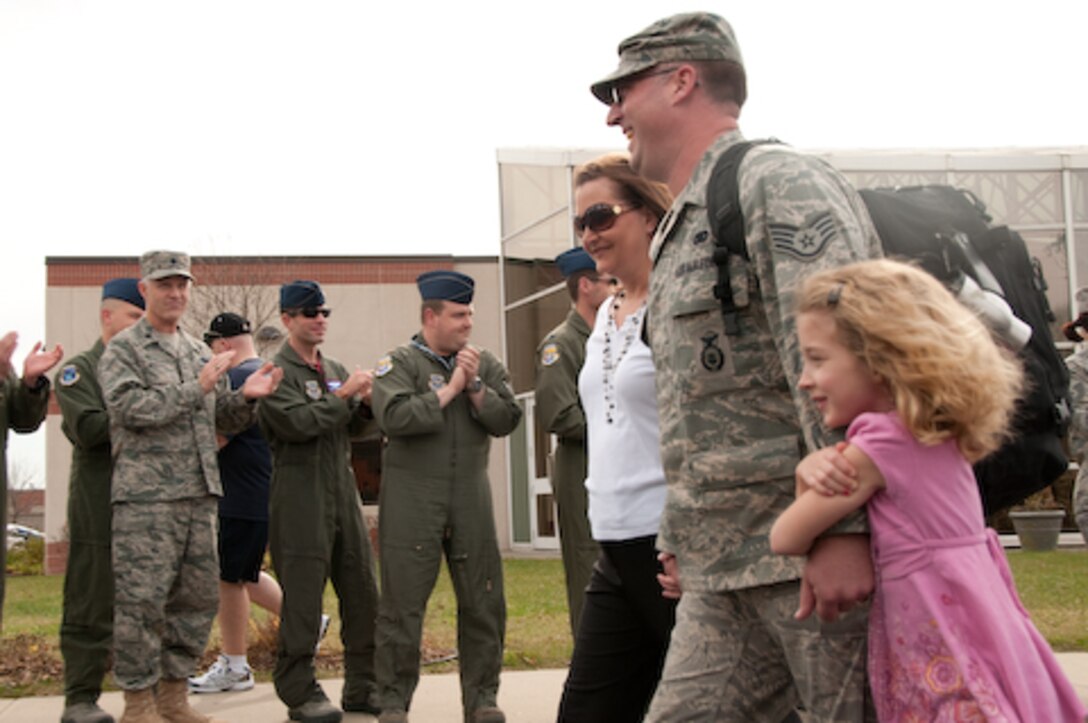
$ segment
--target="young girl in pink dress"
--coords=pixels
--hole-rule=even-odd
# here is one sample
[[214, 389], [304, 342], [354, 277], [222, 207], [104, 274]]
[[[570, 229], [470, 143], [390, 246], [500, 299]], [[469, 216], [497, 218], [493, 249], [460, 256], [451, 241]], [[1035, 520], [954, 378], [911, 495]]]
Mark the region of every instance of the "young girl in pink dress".
[[984, 326], [929, 275], [904, 263], [883, 260], [858, 263], [807, 278], [799, 295], [798, 334], [804, 365], [800, 381], [829, 428], [848, 427], [842, 453], [857, 475], [846, 488], [812, 471], [822, 464], [819, 451], [799, 465], [797, 499], [778, 519], [771, 532], [771, 547], [780, 554], [806, 554], [814, 539], [851, 511], [867, 504], [877, 585], [869, 625], [869, 674], [876, 710], [880, 721], [1082, 721], [1087, 712], [1019, 601], [1002, 550], [993, 531], [985, 528], [981, 500], [970, 464], [1000, 446], [1022, 384], [1018, 364], [995, 346]]

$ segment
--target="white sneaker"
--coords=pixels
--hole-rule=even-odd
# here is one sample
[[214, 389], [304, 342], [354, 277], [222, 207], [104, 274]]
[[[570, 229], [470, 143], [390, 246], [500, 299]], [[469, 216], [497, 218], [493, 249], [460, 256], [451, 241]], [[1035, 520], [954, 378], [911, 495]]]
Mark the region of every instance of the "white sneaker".
[[315, 646], [314, 653], [316, 656], [320, 649], [322, 641], [326, 635], [331, 621], [330, 616], [323, 614], [321, 616], [318, 641]]
[[188, 685], [189, 691], [195, 693], [210, 693], [248, 690], [254, 688], [254, 680], [251, 669], [247, 664], [243, 670], [235, 670], [229, 667], [228, 660], [221, 654], [204, 675], [188, 678]]

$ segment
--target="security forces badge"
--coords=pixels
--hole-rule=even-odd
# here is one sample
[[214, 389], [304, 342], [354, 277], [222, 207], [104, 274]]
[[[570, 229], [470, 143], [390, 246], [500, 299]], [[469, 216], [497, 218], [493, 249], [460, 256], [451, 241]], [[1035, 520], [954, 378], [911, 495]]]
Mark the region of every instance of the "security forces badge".
[[311, 399], [316, 400], [322, 398], [322, 391], [319, 382], [316, 380], [305, 380], [305, 395]]
[[556, 363], [560, 358], [560, 352], [556, 343], [548, 343], [541, 349], [541, 364], [546, 367], [549, 367]]
[[80, 378], [80, 374], [78, 368], [73, 364], [68, 364], [61, 371], [59, 379], [61, 385], [66, 386], [71, 386], [77, 382]]

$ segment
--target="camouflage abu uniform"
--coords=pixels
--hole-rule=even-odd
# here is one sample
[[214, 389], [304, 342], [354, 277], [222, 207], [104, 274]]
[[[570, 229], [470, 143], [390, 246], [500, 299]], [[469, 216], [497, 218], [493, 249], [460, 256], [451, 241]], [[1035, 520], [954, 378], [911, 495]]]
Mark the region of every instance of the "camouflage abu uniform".
[[100, 338], [90, 349], [68, 360], [57, 375], [55, 395], [63, 416], [62, 430], [73, 446], [68, 501], [69, 549], [64, 582], [64, 604], [60, 643], [65, 662], [65, 703], [93, 702], [98, 699], [106, 670], [111, 641], [114, 597], [111, 555], [111, 517], [110, 492], [112, 465], [108, 417], [97, 376], [97, 367], [106, 346]]
[[[0, 519], [6, 521], [8, 508], [7, 491], [7, 432], [9, 428], [19, 433], [29, 433], [35, 431], [46, 417], [50, 387], [49, 381], [43, 374], [34, 388], [30, 388], [20, 379], [12, 373], [0, 383], [0, 429], [3, 435], [0, 445]], [[7, 575], [0, 575], [0, 623], [2, 623], [2, 610], [5, 591], [4, 580]], [[0, 544], [0, 552], [5, 560], [7, 536]]]
[[255, 405], [246, 402], [241, 390], [231, 392], [228, 377], [221, 376], [214, 391], [205, 395], [197, 378], [211, 354], [206, 345], [179, 329], [175, 341], [154, 330], [145, 317], [110, 340], [97, 369], [109, 416], [115, 466], [112, 481], [113, 524], [113, 560], [116, 596], [114, 620], [114, 672], [119, 686], [126, 690], [143, 690], [160, 679], [183, 680], [191, 674], [204, 650], [218, 605], [218, 564], [216, 548], [217, 497], [222, 495], [217, 462], [216, 431], [226, 435], [243, 430], [255, 421]]
[[1073, 354], [1066, 358], [1066, 364], [1070, 373], [1070, 398], [1072, 413], [1069, 437], [1070, 456], [1079, 461], [1080, 467], [1074, 487], [1074, 512], [1077, 524], [1088, 544], [1088, 342], [1083, 341], [1078, 343]]
[[378, 594], [373, 571], [373, 557], [351, 465], [351, 435], [364, 433], [370, 417], [368, 406], [332, 394], [350, 375], [336, 360], [321, 356], [321, 371], [307, 364], [289, 343], [284, 343], [273, 362], [285, 372], [277, 391], [260, 403], [259, 422], [272, 450], [273, 464], [270, 499], [270, 550], [275, 570], [284, 593], [274, 681], [277, 694], [290, 709], [324, 696], [315, 676], [313, 660], [320, 633], [323, 593], [330, 578], [340, 600], [341, 636], [345, 649], [343, 700], [346, 708], [369, 703], [376, 689], [374, 669], [375, 628]]
[[[730, 275], [739, 312], [740, 335], [726, 335], [720, 305], [711, 291], [717, 277], [705, 205], [709, 175], [721, 153], [742, 137], [735, 131], [719, 137], [704, 155], [655, 236], [650, 252], [654, 261], [649, 298], [650, 337], [655, 360], [664, 465], [669, 485], [658, 545], [676, 555], [684, 592], [661, 687], [650, 710], [649, 720], [670, 720], [692, 700], [692, 690], [669, 682], [686, 666], [702, 667], [702, 653], [717, 636], [715, 617], [736, 618], [757, 611], [791, 629], [817, 662], [808, 670], [770, 638], [746, 641], [755, 648], [743, 653], [776, 677], [736, 681], [735, 698], [721, 701], [737, 719], [781, 720], [794, 703], [793, 673], [809, 710], [818, 716], [859, 718], [864, 684], [865, 610], [858, 610], [831, 625], [811, 617], [803, 623], [789, 623], [798, 598], [799, 560], [772, 554], [768, 541], [769, 527], [794, 498], [794, 470], [805, 449], [826, 446], [831, 440], [797, 390], [800, 362], [793, 316], [793, 293], [801, 277], [818, 270], [880, 255], [879, 243], [860, 199], [844, 179], [820, 160], [779, 147], [757, 147], [748, 154], [739, 172], [740, 197], [750, 262], [732, 257]], [[836, 692], [850, 676], [856, 684], [837, 708], [811, 698], [811, 690], [825, 691], [816, 673]], [[864, 519], [857, 515], [839, 531], [864, 531]], [[817, 644], [823, 645], [823, 661], [810, 649]], [[708, 690], [703, 702], [718, 697]], [[736, 652], [718, 649], [707, 655]]]
[[407, 710], [418, 681], [423, 613], [445, 553], [458, 605], [458, 644], [464, 714], [468, 721], [475, 710], [495, 706], [502, 663], [506, 615], [501, 560], [498, 548], [487, 468], [492, 436], [510, 435], [521, 419], [521, 410], [514, 398], [504, 366], [486, 350], [480, 352], [478, 374], [485, 388], [484, 405], [478, 412], [464, 393], [441, 409], [435, 390], [447, 384], [455, 366], [426, 347], [421, 333], [412, 342], [397, 349], [377, 364], [373, 388], [373, 411], [389, 441], [384, 452], [379, 522], [382, 592], [378, 619], [376, 663], [383, 710]]
[[558, 509], [561, 547], [566, 581], [568, 604], [572, 633], [576, 634], [584, 600], [584, 592], [599, 552], [589, 526], [585, 480], [587, 473], [585, 438], [586, 423], [578, 392], [578, 375], [584, 363], [586, 342], [591, 332], [589, 325], [577, 310], [572, 309], [564, 322], [550, 332], [538, 346], [535, 397], [539, 419], [546, 430], [558, 437], [551, 480]]

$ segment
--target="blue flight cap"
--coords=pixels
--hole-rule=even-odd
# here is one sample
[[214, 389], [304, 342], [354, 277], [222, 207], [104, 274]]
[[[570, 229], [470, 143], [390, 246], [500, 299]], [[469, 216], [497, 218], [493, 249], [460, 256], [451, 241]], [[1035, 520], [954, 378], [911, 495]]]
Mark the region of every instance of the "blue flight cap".
[[134, 278], [116, 278], [108, 281], [102, 286], [102, 300], [111, 299], [118, 299], [133, 305], [141, 309], [145, 309], [145, 302], [143, 297], [138, 290], [138, 279]]
[[474, 290], [474, 279], [464, 274], [451, 270], [427, 271], [416, 278], [417, 285], [424, 301], [435, 300], [449, 301], [464, 304], [470, 304], [473, 298]]
[[307, 280], [295, 280], [281, 286], [280, 295], [280, 307], [281, 311], [292, 309], [310, 308], [322, 307], [325, 303], [325, 298], [318, 282]]
[[579, 271], [596, 271], [596, 264], [588, 252], [581, 247], [576, 247], [563, 252], [556, 257], [555, 261], [564, 278], [568, 278], [573, 274]]

